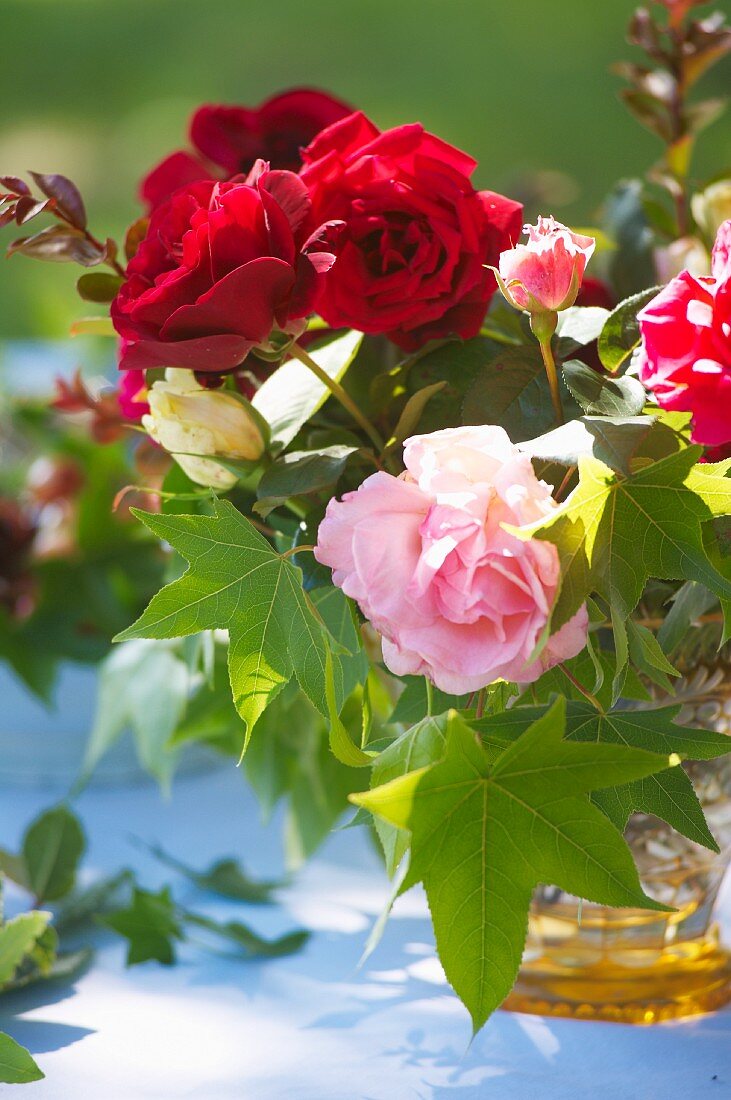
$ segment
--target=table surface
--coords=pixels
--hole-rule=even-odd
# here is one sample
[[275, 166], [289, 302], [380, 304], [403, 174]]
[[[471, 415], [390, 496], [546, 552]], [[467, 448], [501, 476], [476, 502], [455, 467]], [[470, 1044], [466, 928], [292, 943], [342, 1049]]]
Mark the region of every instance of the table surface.
[[[132, 865], [148, 889], [171, 881], [178, 899], [218, 918], [242, 918], [269, 936], [303, 925], [314, 933], [303, 953], [279, 960], [240, 962], [186, 943], [174, 968], [150, 962], [126, 971], [124, 941], [103, 934], [92, 968], [70, 985], [31, 988], [0, 1000], [0, 1025], [35, 1055], [47, 1079], [11, 1092], [24, 1100], [483, 1100], [656, 1100], [731, 1097], [731, 1011], [647, 1028], [496, 1013], [471, 1044], [468, 1016], [446, 984], [435, 956], [424, 898], [415, 890], [399, 900], [379, 947], [361, 969], [357, 966], [369, 931], [389, 892], [377, 858], [363, 829], [338, 830], [273, 908], [247, 906], [201, 893], [131, 843], [131, 833], [201, 867], [218, 857], [235, 853], [250, 871], [269, 877], [281, 861], [278, 822], [264, 828], [240, 772], [231, 766], [176, 782], [172, 799], [164, 802], [154, 785], [89, 788], [76, 803], [91, 842], [86, 867], [99, 875]], [[0, 790], [0, 837], [4, 846], [16, 843], [29, 819], [61, 793], [8, 787]]]

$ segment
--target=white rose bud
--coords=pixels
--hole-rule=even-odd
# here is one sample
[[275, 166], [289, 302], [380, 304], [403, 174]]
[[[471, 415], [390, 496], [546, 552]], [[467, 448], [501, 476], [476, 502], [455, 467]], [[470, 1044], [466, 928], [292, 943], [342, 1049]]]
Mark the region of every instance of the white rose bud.
[[697, 276], [708, 275], [710, 268], [710, 255], [704, 245], [698, 238], [689, 236], [678, 239], [667, 246], [655, 250], [655, 264], [659, 281], [666, 284], [684, 270], [688, 270], [692, 275]]
[[711, 184], [703, 191], [693, 196], [691, 203], [692, 213], [699, 227], [709, 241], [713, 241], [720, 226], [723, 222], [731, 218], [731, 179], [723, 179]]
[[156, 381], [148, 391], [150, 413], [142, 417], [142, 424], [153, 440], [170, 453], [191, 480], [198, 484], [221, 490], [231, 488], [238, 480], [237, 475], [208, 456], [256, 461], [265, 450], [265, 440], [260, 426], [246, 402], [230, 392], [201, 387], [190, 370], [168, 368], [165, 373], [165, 381]]

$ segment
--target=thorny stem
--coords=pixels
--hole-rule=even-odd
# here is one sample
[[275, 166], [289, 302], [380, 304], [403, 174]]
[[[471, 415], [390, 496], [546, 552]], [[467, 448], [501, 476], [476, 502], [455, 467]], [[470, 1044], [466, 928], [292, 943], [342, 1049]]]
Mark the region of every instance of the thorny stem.
[[476, 718], [481, 719], [484, 715], [487, 695], [486, 688], [481, 688], [478, 694], [476, 710]]
[[384, 443], [376, 429], [341, 385], [327, 374], [305, 350], [295, 342], [290, 347], [291, 354], [307, 367], [341, 404], [367, 435], [379, 453], [384, 450]]
[[558, 667], [579, 692], [594, 706], [596, 710], [603, 714], [604, 708], [594, 694], [589, 691], [573, 674], [564, 663], [559, 663]]
[[568, 467], [568, 469], [563, 479], [554, 494], [554, 498], [558, 504], [562, 502], [564, 494], [570, 483], [571, 479], [576, 471], [577, 467], [573, 465]]
[[427, 717], [431, 717], [433, 713], [433, 688], [432, 683], [429, 678], [425, 676], [425, 677], [427, 708]]

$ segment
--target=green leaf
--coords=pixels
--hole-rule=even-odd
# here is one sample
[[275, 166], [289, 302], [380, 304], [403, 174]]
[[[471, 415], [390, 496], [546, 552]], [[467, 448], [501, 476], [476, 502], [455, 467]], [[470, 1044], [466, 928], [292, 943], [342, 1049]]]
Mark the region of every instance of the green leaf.
[[205, 930], [236, 945], [243, 953], [246, 958], [274, 958], [287, 956], [300, 951], [311, 937], [307, 930], [296, 930], [271, 940], [262, 937], [248, 926], [238, 921], [220, 922], [208, 917], [185, 910], [183, 914], [186, 923]]
[[51, 912], [34, 911], [18, 915], [0, 926], [0, 987], [10, 982], [18, 968], [46, 929], [51, 918]]
[[77, 291], [83, 300], [98, 303], [108, 303], [113, 300], [123, 282], [121, 277], [110, 273], [95, 272], [82, 275], [77, 282]]
[[0, 849], [0, 873], [4, 874], [11, 880], [25, 889], [29, 889], [25, 864], [21, 855], [14, 854], [4, 849]]
[[[730, 752], [731, 746], [726, 735], [707, 730], [682, 727], [673, 721], [681, 708], [673, 707], [645, 711], [619, 710], [601, 714], [584, 702], [571, 702], [568, 706], [566, 725], [567, 740], [618, 745], [691, 760], [710, 760]], [[715, 851], [716, 843], [709, 831], [688, 775], [680, 768], [673, 768], [636, 781], [623, 788], [602, 792], [600, 797], [592, 796], [603, 809], [608, 808], [612, 821], [623, 829], [632, 810], [655, 815], [689, 838]], [[503, 715], [489, 717], [473, 724], [491, 743], [502, 740], [510, 741], [519, 736], [546, 712], [546, 708], [515, 707]]]
[[644, 894], [629, 850], [620, 833], [586, 796], [591, 791], [636, 779], [667, 767], [669, 758], [614, 745], [579, 745], [564, 741], [564, 702], [560, 700], [492, 763], [469, 726], [454, 712], [450, 715], [444, 760], [352, 799], [393, 824], [412, 831], [411, 865], [404, 887], [424, 881], [442, 964], [450, 983], [467, 1006], [477, 1031], [510, 991], [519, 968], [525, 940], [531, 893], [538, 883], [554, 884], [567, 892], [603, 904], [664, 910]]
[[[438, 383], [446, 383], [440, 390], [433, 390], [420, 418], [419, 427], [420, 432], [428, 432], [448, 427], [457, 426], [462, 423], [462, 407], [465, 395], [473, 382], [494, 357], [504, 351], [504, 344], [482, 337], [477, 337], [464, 341], [450, 340], [429, 350], [423, 349], [414, 356], [408, 369], [407, 382], [409, 395], [414, 395]], [[518, 318], [514, 311], [506, 311], [511, 322]], [[388, 407], [394, 398], [389, 396]]]
[[482, 368], [466, 394], [463, 406], [463, 424], [497, 423], [505, 429], [513, 442], [518, 443], [530, 438], [537, 432], [546, 431], [555, 421], [542, 358], [537, 348], [529, 346], [504, 350]]
[[591, 456], [618, 472], [630, 473], [630, 463], [645, 442], [654, 425], [653, 419], [647, 416], [618, 418], [582, 416], [543, 435], [520, 443], [519, 449], [534, 458], [569, 466], [576, 466], [581, 458]]
[[[391, 744], [377, 757], [373, 765], [371, 787], [376, 788], [410, 772], [426, 767], [442, 757], [444, 752], [447, 716], [445, 712], [438, 717], [424, 717]], [[408, 833], [377, 817], [375, 825], [384, 853], [388, 875], [394, 875], [409, 846]]]
[[572, 354], [579, 348], [587, 345], [597, 340], [609, 315], [609, 311], [601, 307], [595, 306], [584, 307], [578, 306], [573, 306], [559, 313], [556, 332], [559, 356], [563, 359]]
[[564, 379], [570, 391], [586, 413], [600, 416], [623, 417], [633, 417], [642, 412], [646, 398], [645, 389], [637, 379], [629, 376], [613, 377], [601, 374], [579, 360], [572, 360], [562, 365]]
[[0, 1032], [0, 1082], [11, 1084], [22, 1084], [40, 1080], [46, 1077], [38, 1067], [27, 1049], [21, 1046], [6, 1034]]
[[410, 396], [400, 415], [388, 444], [389, 448], [397, 447], [407, 438], [413, 434], [417, 428], [427, 405], [432, 398], [446, 387], [447, 383], [444, 379], [424, 387]]
[[710, 517], [710, 510], [699, 494], [693, 491], [695, 462], [700, 452], [692, 446], [651, 464], [625, 479], [594, 458], [582, 458], [579, 463], [580, 483], [564, 505], [541, 525], [515, 530], [524, 537], [544, 538], [558, 546], [563, 583], [551, 617], [554, 631], [573, 615], [591, 592], [600, 592], [610, 604], [615, 621], [626, 620], [638, 602], [647, 579], [697, 580], [721, 597], [731, 597], [731, 580], [721, 575], [708, 558], [703, 539], [702, 523]]
[[130, 870], [125, 869], [111, 876], [106, 877], [67, 897], [54, 914], [54, 927], [62, 933], [78, 928], [111, 908], [120, 901], [119, 896], [135, 879]]
[[[282, 365], [263, 383], [252, 400], [253, 407], [270, 425], [272, 448], [283, 449], [292, 441], [302, 427], [324, 404], [330, 395], [329, 389], [304, 365], [297, 360], [290, 360]], [[349, 331], [324, 346], [311, 352], [311, 356], [330, 378], [340, 382], [356, 356], [363, 338], [361, 333]]]
[[350, 768], [367, 767], [372, 763], [373, 753], [365, 751], [354, 743], [339, 715], [339, 709], [337, 704], [333, 669], [332, 654], [329, 647], [326, 654], [326, 695], [328, 707], [330, 724], [330, 748], [337, 760]]
[[110, 913], [98, 918], [99, 923], [128, 939], [127, 967], [149, 960], [156, 960], [165, 965], [170, 965], [175, 962], [174, 941], [183, 938], [177, 912], [168, 887], [163, 888], [157, 895], [135, 886], [131, 903], [127, 908]]
[[258, 505], [254, 506], [257, 513], [264, 515], [291, 497], [315, 493], [335, 485], [345, 469], [348, 459], [357, 452], [357, 447], [337, 445], [314, 451], [300, 451], [287, 453], [276, 460], [264, 473], [257, 487]]
[[[183, 576], [158, 592], [139, 620], [116, 640], [144, 637], [164, 638], [195, 634], [205, 629], [223, 628], [229, 631], [229, 673], [236, 707], [245, 724], [244, 750], [260, 714], [293, 675], [316, 707], [327, 717], [326, 662], [330, 645], [325, 627], [302, 588], [301, 571], [272, 548], [265, 538], [227, 501], [216, 501], [216, 517], [169, 516], [137, 513], [158, 538], [168, 541], [191, 565]], [[337, 653], [332, 656], [337, 707], [343, 706], [343, 672]]]
[[78, 819], [67, 806], [62, 805], [45, 812], [30, 825], [23, 839], [22, 850], [28, 885], [37, 902], [56, 900], [69, 893], [75, 883], [77, 867], [86, 846], [84, 834]]
[[[411, 726], [425, 718], [428, 714], [429, 704], [425, 677], [406, 677], [406, 685], [389, 718], [389, 722]], [[448, 694], [433, 686], [431, 696], [431, 712], [435, 715], [443, 714], [450, 709], [464, 710], [470, 697], [465, 695], [460, 697]]]
[[702, 585], [692, 580], [682, 585], [676, 594], [665, 618], [657, 633], [657, 641], [665, 653], [672, 654], [685, 638], [688, 631], [693, 623], [714, 605], [716, 598]]
[[601, 362], [608, 371], [617, 372], [640, 342], [640, 332], [637, 314], [658, 294], [662, 287], [655, 286], [630, 297], [619, 303], [608, 317], [599, 337], [598, 351]]
[[165, 642], [136, 639], [114, 648], [100, 666], [94, 723], [87, 744], [79, 784], [86, 783], [101, 759], [126, 730], [132, 731], [140, 764], [168, 790], [178, 755], [169, 743], [184, 713], [190, 690], [190, 673], [184, 660]]
[[225, 897], [256, 904], [270, 904], [273, 900], [273, 892], [284, 884], [282, 880], [257, 881], [249, 876], [238, 861], [232, 858], [226, 858], [215, 861], [207, 870], [198, 871], [168, 853], [158, 845], [145, 845], [154, 857], [183, 875], [199, 888]]

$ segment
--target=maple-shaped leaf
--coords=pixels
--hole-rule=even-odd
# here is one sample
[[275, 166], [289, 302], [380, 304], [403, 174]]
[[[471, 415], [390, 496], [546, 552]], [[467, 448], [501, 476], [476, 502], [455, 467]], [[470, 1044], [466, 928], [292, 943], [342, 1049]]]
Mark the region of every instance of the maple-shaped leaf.
[[699, 473], [696, 463], [701, 451], [699, 447], [686, 447], [640, 469], [628, 477], [617, 473], [591, 455], [579, 461], [579, 485], [564, 504], [543, 523], [514, 531], [522, 537], [537, 537], [553, 542], [559, 550], [562, 584], [550, 621], [553, 632], [566, 622], [593, 591], [602, 594], [611, 606], [618, 665], [614, 696], [619, 694], [629, 649], [625, 624], [649, 578], [699, 581], [720, 598], [731, 598], [731, 579], [721, 573], [710, 558], [702, 526], [715, 515], [724, 514], [731, 502], [730, 483], [725, 477], [725, 464]]
[[169, 966], [175, 962], [174, 941], [182, 939], [183, 935], [176, 907], [168, 887], [164, 887], [158, 894], [135, 887], [129, 907], [98, 917], [99, 922], [128, 940], [127, 965], [132, 966], [148, 960], [155, 960]]
[[[328, 715], [326, 692], [328, 649], [332, 647], [332, 671], [337, 707], [343, 704], [343, 669], [336, 645], [309, 596], [303, 591], [301, 570], [278, 552], [230, 502], [222, 500], [215, 503], [215, 517], [136, 513], [155, 535], [175, 548], [191, 565], [186, 573], [156, 594], [138, 621], [115, 639], [177, 637], [217, 628], [229, 630], [229, 673], [235, 705], [246, 726], [245, 744], [265, 707], [294, 675], [305, 693], [324, 716]], [[341, 592], [334, 597], [346, 602]]]
[[553, 884], [567, 892], [602, 904], [666, 910], [643, 893], [631, 853], [619, 831], [587, 796], [590, 791], [639, 779], [669, 766], [669, 757], [613, 744], [581, 744], [564, 740], [565, 702], [559, 699], [537, 722], [495, 757], [478, 744], [475, 733], [456, 712], [450, 712], [443, 761], [407, 774], [369, 792], [352, 796], [352, 801], [398, 827], [411, 831], [411, 863], [403, 888], [423, 881], [433, 919], [438, 951], [448, 979], [469, 1010], [476, 1031], [511, 990], [523, 955], [532, 890], [540, 883]]
[[[708, 760], [717, 758], [731, 751], [731, 737], [714, 731], [683, 727], [674, 722], [681, 707], [676, 706], [647, 710], [619, 710], [602, 713], [584, 702], [568, 702], [565, 739], [627, 746], [665, 755], [674, 755], [691, 760]], [[602, 790], [592, 795], [592, 799], [621, 830], [633, 811], [651, 814], [664, 820], [686, 837], [714, 851], [718, 850], [689, 777], [681, 767], [674, 767], [616, 787]], [[515, 707], [504, 713], [472, 723], [489, 746], [511, 743], [547, 712], [547, 707]]]

